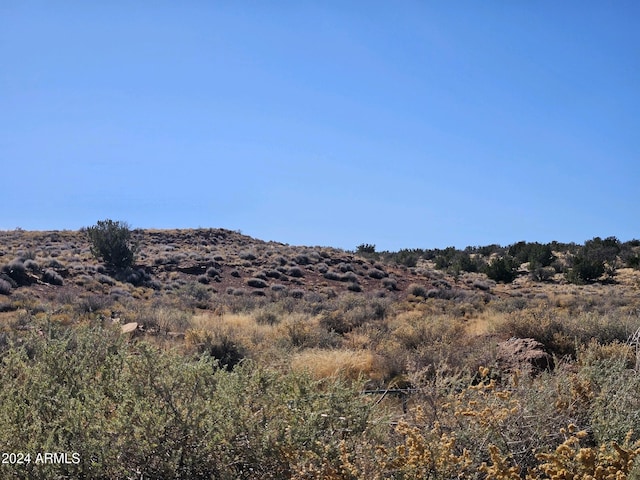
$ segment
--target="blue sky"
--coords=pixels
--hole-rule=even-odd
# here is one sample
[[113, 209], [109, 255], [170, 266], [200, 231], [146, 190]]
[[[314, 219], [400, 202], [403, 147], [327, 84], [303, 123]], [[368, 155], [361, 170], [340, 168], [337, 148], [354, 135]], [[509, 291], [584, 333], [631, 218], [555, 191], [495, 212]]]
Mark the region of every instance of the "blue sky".
[[142, 228], [227, 227], [261, 239], [300, 245], [324, 245], [352, 249], [362, 242], [376, 244], [378, 250], [515, 243], [519, 241], [577, 241], [614, 235], [623, 241], [639, 237], [640, 169], [640, 3], [634, 1], [359, 1], [164, 1], [110, 2], [2, 0], [0, 6], [0, 229], [77, 229], [109, 217]]

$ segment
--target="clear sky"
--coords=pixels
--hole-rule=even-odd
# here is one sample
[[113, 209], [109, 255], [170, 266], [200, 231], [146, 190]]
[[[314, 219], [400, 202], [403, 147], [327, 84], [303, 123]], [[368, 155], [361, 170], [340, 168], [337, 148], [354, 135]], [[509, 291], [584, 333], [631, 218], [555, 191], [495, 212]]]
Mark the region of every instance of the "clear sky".
[[510, 1], [204, 1], [65, 1], [0, 0], [0, 230], [78, 229], [109, 217], [142, 228], [229, 228], [262, 239], [298, 245], [322, 245], [353, 249], [360, 243], [376, 244], [378, 250], [515, 243], [519, 241], [584, 241], [595, 236], [616, 236], [623, 241], [640, 237], [640, 3], [636, 1]]

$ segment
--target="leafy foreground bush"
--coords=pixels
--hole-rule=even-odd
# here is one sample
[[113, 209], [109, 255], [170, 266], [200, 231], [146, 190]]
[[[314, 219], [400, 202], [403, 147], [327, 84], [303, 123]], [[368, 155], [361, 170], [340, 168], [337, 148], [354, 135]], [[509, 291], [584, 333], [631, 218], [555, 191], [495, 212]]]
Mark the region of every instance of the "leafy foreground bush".
[[[533, 378], [500, 378], [500, 373], [483, 367], [475, 379], [464, 378], [442, 368], [415, 375], [419, 393], [411, 397], [409, 413], [391, 422], [380, 399], [359, 394], [359, 385], [349, 386], [338, 380], [313, 381], [305, 374], [275, 372], [244, 360], [231, 371], [220, 369], [210, 355], [191, 357], [153, 347], [144, 342], [126, 343], [117, 331], [92, 326], [67, 329], [44, 323], [27, 338], [8, 338], [1, 350], [0, 441], [4, 452], [32, 452], [31, 462], [21, 465], [0, 465], [2, 479], [90, 478], [95, 479], [316, 479], [452, 479], [539, 479], [556, 478], [588, 479], [631, 478], [634, 460], [640, 453], [638, 432], [626, 433], [640, 424], [640, 375], [627, 366], [628, 345], [601, 346], [595, 344], [581, 351], [576, 364]], [[37, 452], [66, 452], [69, 464], [35, 463]]]
[[[124, 343], [117, 332], [100, 328], [82, 328], [76, 331], [45, 327], [25, 341], [14, 343], [3, 352], [0, 373], [4, 385], [0, 393], [0, 443], [4, 452], [33, 452], [30, 464], [1, 466], [1, 477], [8, 479], [84, 478], [101, 479], [151, 478], [156, 479], [188, 478], [192, 479], [291, 478], [299, 465], [312, 461], [331, 465], [339, 462], [341, 441], [354, 443], [367, 427], [370, 409], [358, 392], [338, 382], [319, 384], [302, 374], [281, 375], [245, 362], [230, 372], [218, 368], [213, 357], [188, 358], [179, 354], [161, 351], [143, 342], [132, 344]], [[35, 463], [36, 452], [67, 452], [70, 463], [61, 465]]]

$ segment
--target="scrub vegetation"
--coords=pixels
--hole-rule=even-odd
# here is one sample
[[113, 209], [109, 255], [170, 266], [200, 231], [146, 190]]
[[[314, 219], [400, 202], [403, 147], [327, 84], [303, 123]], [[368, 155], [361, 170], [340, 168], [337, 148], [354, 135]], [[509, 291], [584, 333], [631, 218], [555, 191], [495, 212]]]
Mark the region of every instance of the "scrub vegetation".
[[[79, 231], [29, 232], [20, 230], [0, 232], [0, 450], [24, 455], [0, 466], [2, 479], [90, 478], [95, 479], [453, 479], [640, 479], [640, 242], [597, 237], [580, 244], [518, 242], [514, 245], [378, 252], [373, 244], [363, 243], [352, 252], [326, 247], [298, 247], [257, 240], [229, 230], [130, 230], [126, 223], [106, 221]], [[46, 462], [37, 454], [57, 453]]]

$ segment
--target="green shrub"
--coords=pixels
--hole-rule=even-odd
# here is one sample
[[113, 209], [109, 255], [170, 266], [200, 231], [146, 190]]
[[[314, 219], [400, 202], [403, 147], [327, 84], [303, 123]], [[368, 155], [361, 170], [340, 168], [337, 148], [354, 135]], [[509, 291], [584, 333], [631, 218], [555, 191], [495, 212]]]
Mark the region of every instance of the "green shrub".
[[522, 241], [510, 246], [508, 250], [509, 255], [514, 257], [518, 264], [529, 262], [529, 266], [530, 270], [539, 267], [548, 267], [556, 258], [552, 251], [551, 244], [541, 244], [537, 242], [529, 243]]
[[85, 231], [88, 236], [91, 243], [91, 252], [95, 257], [103, 260], [108, 267], [117, 270], [122, 270], [133, 265], [137, 248], [137, 245], [132, 241], [130, 228], [126, 222], [116, 221], [108, 219], [103, 221], [98, 221], [96, 225], [86, 228]]
[[400, 264], [411, 268], [416, 266], [423, 252], [419, 250], [402, 249], [392, 256], [393, 260]]
[[497, 282], [511, 283], [517, 276], [516, 266], [513, 257], [507, 256], [495, 259], [486, 266], [485, 272], [489, 278]]
[[565, 275], [568, 281], [575, 284], [580, 284], [589, 283], [595, 281], [603, 275], [605, 271], [605, 266], [603, 261], [595, 258], [590, 258], [584, 255], [579, 255], [573, 258], [572, 267]]
[[556, 272], [554, 268], [550, 266], [545, 267], [536, 267], [530, 270], [530, 274], [532, 278], [537, 281], [547, 281], [553, 278]]
[[0, 391], [0, 442], [8, 452], [66, 452], [79, 454], [78, 463], [32, 463], [20, 466], [2, 465], [2, 478], [9, 480], [27, 479], [82, 478], [104, 479], [149, 478], [237, 479], [292, 478], [292, 471], [315, 465], [340, 466], [341, 450], [354, 453], [368, 427], [370, 408], [356, 386], [350, 387], [337, 381], [315, 382], [304, 374], [281, 374], [245, 360], [230, 370], [217, 368], [218, 362], [207, 353], [196, 358], [153, 347], [145, 342], [128, 343], [115, 328], [83, 327], [73, 330], [45, 323], [21, 340], [9, 339], [0, 366], [3, 385]]
[[629, 268], [640, 269], [640, 255], [630, 255], [626, 260], [626, 264]]
[[373, 244], [371, 244], [364, 243], [357, 246], [356, 253], [361, 254], [372, 254], [376, 253], [376, 246]]

